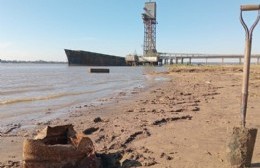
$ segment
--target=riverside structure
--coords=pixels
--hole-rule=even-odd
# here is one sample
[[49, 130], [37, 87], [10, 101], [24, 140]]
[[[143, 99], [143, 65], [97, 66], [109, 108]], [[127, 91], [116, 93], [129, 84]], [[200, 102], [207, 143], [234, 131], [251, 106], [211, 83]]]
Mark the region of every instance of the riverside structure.
[[[215, 60], [215, 63], [219, 63], [223, 64], [231, 62], [234, 63], [242, 64], [243, 62], [244, 55], [232, 54], [208, 54], [188, 53], [159, 53], [159, 60], [160, 60], [162, 64], [190, 64], [194, 63], [193, 60], [199, 61], [202, 65], [204, 63], [207, 64], [211, 63], [209, 61]], [[252, 60], [252, 63], [260, 64], [260, 54], [256, 54], [251, 56]]]

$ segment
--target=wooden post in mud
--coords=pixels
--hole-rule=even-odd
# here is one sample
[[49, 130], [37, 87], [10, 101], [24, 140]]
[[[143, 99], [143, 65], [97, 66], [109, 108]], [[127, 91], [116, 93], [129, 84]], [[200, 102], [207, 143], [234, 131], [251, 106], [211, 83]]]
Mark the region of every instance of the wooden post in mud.
[[[241, 6], [241, 12], [240, 16], [241, 22], [244, 28], [246, 33], [245, 48], [244, 64], [243, 73], [242, 93], [241, 114], [242, 120], [242, 126], [245, 127], [246, 113], [247, 107], [248, 93], [248, 89], [250, 70], [250, 59], [251, 55], [252, 41], [253, 31], [260, 19], [260, 5], [243, 5], [245, 6]], [[254, 10], [258, 10], [258, 16], [256, 20], [250, 29], [251, 30], [249, 30], [244, 21], [242, 15], [242, 11], [251, 11]]]
[[[240, 9], [240, 21], [244, 28], [246, 33], [245, 48], [244, 64], [243, 73], [242, 94], [241, 109], [241, 127], [237, 127], [233, 128], [233, 131], [230, 143], [229, 142], [229, 147], [230, 151], [228, 155], [229, 160], [231, 164], [231, 166], [235, 166], [238, 168], [250, 167], [253, 154], [254, 147], [257, 133], [257, 129], [253, 128], [249, 129], [245, 127], [246, 123], [246, 114], [248, 98], [248, 89], [250, 69], [250, 59], [251, 55], [252, 39], [253, 31], [260, 19], [260, 5], [242, 5]], [[252, 11], [257, 9], [258, 13], [258, 14], [257, 18], [249, 30], [243, 19], [243, 14], [242, 16], [243, 11]]]

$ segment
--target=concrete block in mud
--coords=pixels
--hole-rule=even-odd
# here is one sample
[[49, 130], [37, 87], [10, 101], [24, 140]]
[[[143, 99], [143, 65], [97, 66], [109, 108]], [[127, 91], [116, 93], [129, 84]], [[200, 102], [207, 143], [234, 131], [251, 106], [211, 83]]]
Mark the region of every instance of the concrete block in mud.
[[70, 168], [94, 168], [99, 167], [99, 162], [95, 155], [95, 151], [93, 143], [90, 138], [83, 134], [77, 134], [74, 130], [72, 125], [63, 125], [65, 126], [47, 127], [34, 138], [36, 139], [28, 139], [24, 141], [23, 148], [23, 167], [26, 168]]
[[228, 153], [228, 160], [233, 168], [241, 168], [250, 167], [253, 154], [254, 147], [257, 133], [257, 129], [251, 128], [251, 129], [240, 127], [234, 127], [233, 130], [230, 141], [228, 145], [229, 150]]

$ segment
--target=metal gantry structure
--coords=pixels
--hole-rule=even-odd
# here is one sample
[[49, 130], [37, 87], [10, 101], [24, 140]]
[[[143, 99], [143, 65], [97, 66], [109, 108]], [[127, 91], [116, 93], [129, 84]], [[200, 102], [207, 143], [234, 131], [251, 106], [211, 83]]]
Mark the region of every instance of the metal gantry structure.
[[144, 12], [142, 15], [142, 17], [144, 25], [144, 37], [143, 52], [143, 56], [146, 57], [157, 57], [156, 42], [156, 27], [157, 23], [156, 14], [156, 2], [152, 2], [150, 1], [145, 3]]

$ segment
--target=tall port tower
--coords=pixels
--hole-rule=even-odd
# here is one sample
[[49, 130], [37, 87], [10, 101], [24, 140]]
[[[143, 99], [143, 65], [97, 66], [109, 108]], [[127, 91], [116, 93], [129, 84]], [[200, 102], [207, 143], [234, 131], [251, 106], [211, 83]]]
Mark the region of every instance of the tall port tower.
[[156, 23], [157, 25], [156, 11], [157, 5], [156, 7], [156, 2], [151, 2], [153, 1], [149, 0], [149, 2], [145, 2], [144, 13], [142, 13], [142, 17], [144, 25], [144, 36], [143, 53], [144, 59], [151, 63], [157, 63], [158, 61], [156, 46]]

